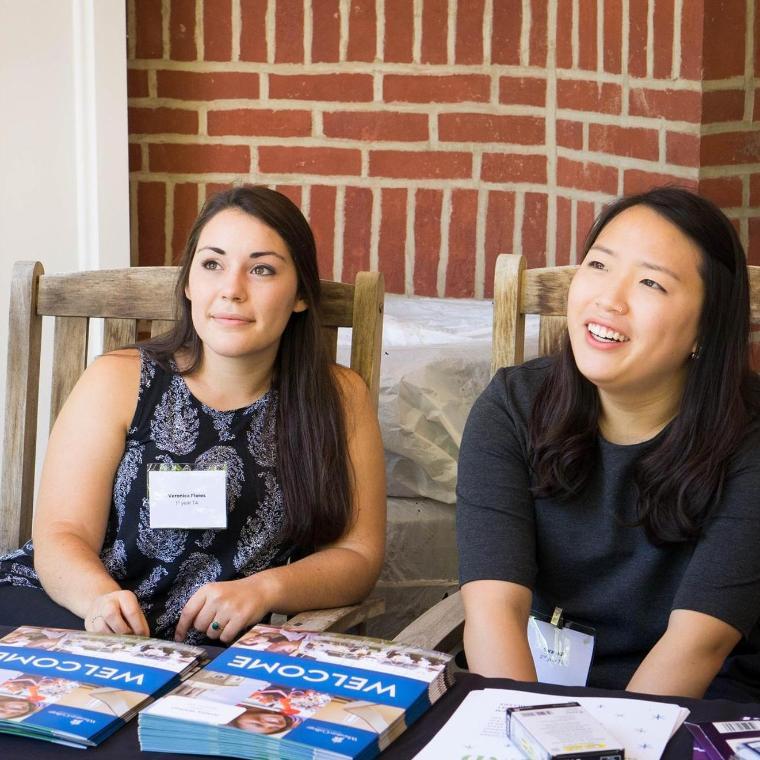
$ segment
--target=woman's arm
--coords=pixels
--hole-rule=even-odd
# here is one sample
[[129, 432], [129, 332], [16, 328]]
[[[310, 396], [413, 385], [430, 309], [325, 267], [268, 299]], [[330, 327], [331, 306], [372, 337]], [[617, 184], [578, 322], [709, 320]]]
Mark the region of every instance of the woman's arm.
[[480, 580], [465, 584], [461, 590], [465, 611], [464, 645], [469, 671], [488, 677], [510, 678], [523, 681], [536, 681], [536, 672], [527, 637], [527, 626], [532, 600], [532, 590], [518, 584], [504, 581]]
[[[191, 627], [228, 642], [237, 638], [241, 631], [270, 612], [295, 613], [305, 610], [340, 606], [360, 601], [372, 589], [381, 569], [384, 553], [386, 510], [385, 477], [383, 450], [376, 413], [366, 386], [357, 374], [340, 368], [338, 375], [344, 401], [349, 457], [353, 474], [353, 518], [346, 533], [337, 541], [298, 561], [282, 567], [272, 568], [243, 579], [203, 585], [188, 601], [177, 624], [175, 638], [183, 641]], [[218, 633], [208, 629], [214, 620], [225, 626]]]
[[83, 618], [87, 630], [106, 632], [148, 634], [148, 626], [134, 594], [121, 588], [108, 573], [99, 558], [109, 514], [114, 476], [124, 450], [126, 433], [134, 412], [139, 385], [140, 361], [136, 351], [120, 351], [99, 358], [83, 373], [60, 412], [50, 436], [43, 468], [33, 527], [35, 567], [44, 589], [52, 599]]
[[666, 631], [639, 666], [628, 685], [626, 690], [644, 693], [701, 698], [723, 664], [726, 658], [741, 638], [741, 633], [728, 624], [710, 615], [690, 610], [677, 609], [672, 611]]

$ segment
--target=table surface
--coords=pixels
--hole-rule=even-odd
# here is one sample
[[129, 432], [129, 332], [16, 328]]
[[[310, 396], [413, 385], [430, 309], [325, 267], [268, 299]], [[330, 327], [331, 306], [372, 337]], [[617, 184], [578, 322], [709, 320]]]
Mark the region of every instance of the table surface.
[[[574, 695], [620, 696], [637, 697], [622, 692], [538, 684], [526, 684], [506, 679], [488, 679], [468, 673], [459, 673], [453, 688], [414, 725], [380, 756], [382, 760], [411, 760], [427, 743], [444, 724], [467, 694], [473, 690], [487, 688], [501, 688], [520, 689], [533, 692]], [[131, 760], [138, 758], [148, 760], [192, 760], [208, 756], [166, 753], [139, 752], [136, 718], [97, 747], [83, 750], [26, 738], [0, 734], [0, 757], [4, 760], [64, 760], [94, 757], [103, 760]], [[691, 710], [689, 720], [720, 720], [735, 719], [746, 716], [760, 716], [760, 704], [740, 704], [722, 700], [701, 700], [662, 698], [643, 695], [639, 698], [668, 702], [676, 702]], [[686, 729], [682, 726], [669, 743], [663, 758], [667, 760], [689, 760], [692, 756], [692, 740]]]

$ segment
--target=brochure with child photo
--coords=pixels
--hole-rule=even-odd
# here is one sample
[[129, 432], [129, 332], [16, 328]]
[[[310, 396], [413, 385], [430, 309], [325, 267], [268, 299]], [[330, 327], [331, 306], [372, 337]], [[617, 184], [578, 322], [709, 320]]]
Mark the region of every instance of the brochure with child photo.
[[147, 751], [186, 752], [247, 758], [307, 758], [328, 756], [338, 758], [373, 758], [444, 694], [451, 682], [449, 655], [396, 645], [388, 641], [340, 634], [303, 631], [258, 624], [209, 664], [139, 715], [140, 748]]
[[198, 668], [206, 660], [203, 648], [143, 637], [94, 633], [53, 628], [21, 626], [0, 639], [0, 732], [15, 734], [81, 747], [95, 746], [131, 719], [138, 710]]

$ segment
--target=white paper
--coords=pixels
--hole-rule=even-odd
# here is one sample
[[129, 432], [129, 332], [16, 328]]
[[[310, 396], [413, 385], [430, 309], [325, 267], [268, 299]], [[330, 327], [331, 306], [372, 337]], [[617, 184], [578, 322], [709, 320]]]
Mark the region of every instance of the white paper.
[[668, 741], [685, 719], [689, 711], [675, 704], [620, 698], [574, 697], [501, 689], [486, 689], [470, 692], [446, 724], [423, 750], [415, 757], [419, 760], [524, 760], [522, 753], [509, 742], [506, 733], [506, 708], [513, 706], [525, 706], [552, 703], [578, 702], [614, 735], [625, 747], [626, 760], [659, 760]]

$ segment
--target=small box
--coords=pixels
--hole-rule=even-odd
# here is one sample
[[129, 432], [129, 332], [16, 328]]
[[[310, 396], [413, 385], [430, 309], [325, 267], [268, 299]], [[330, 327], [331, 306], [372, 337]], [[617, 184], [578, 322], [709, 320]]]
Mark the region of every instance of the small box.
[[532, 760], [624, 760], [624, 747], [589, 713], [577, 702], [516, 707], [507, 708], [507, 734], [513, 744]]

